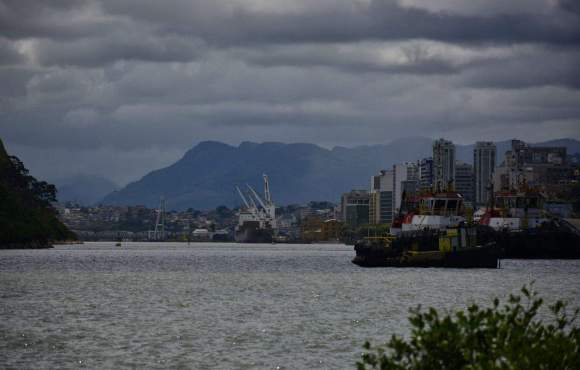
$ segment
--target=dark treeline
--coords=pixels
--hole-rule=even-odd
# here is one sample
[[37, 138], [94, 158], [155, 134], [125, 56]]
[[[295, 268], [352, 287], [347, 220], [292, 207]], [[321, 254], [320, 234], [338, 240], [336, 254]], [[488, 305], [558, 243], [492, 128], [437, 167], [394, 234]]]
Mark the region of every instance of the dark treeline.
[[39, 181], [31, 176], [23, 164], [17, 157], [8, 155], [4, 148], [2, 141], [0, 139], [0, 248], [36, 248], [49, 247], [52, 241], [72, 240], [76, 239], [75, 235], [63, 224], [58, 219], [51, 203], [56, 201], [56, 187], [44, 181]]

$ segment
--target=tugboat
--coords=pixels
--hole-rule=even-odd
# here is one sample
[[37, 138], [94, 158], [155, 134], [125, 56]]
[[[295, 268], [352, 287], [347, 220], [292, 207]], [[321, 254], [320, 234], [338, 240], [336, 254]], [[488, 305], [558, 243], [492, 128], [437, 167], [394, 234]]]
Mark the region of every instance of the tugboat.
[[355, 244], [356, 255], [352, 262], [362, 267], [437, 267], [472, 268], [498, 268], [501, 252], [494, 241], [482, 242], [478, 240], [477, 227], [466, 219], [463, 198], [460, 194], [453, 192], [443, 192], [424, 195], [407, 203], [416, 208], [405, 215], [399, 215], [391, 227], [391, 235], [383, 237], [363, 239]]
[[505, 253], [505, 258], [526, 259], [580, 259], [580, 232], [576, 227], [564, 220], [556, 217], [551, 217], [543, 208], [544, 198], [541, 193], [528, 188], [524, 184], [519, 191], [514, 190], [499, 192], [492, 196], [492, 201], [479, 221], [479, 230], [485, 240], [494, 240]]

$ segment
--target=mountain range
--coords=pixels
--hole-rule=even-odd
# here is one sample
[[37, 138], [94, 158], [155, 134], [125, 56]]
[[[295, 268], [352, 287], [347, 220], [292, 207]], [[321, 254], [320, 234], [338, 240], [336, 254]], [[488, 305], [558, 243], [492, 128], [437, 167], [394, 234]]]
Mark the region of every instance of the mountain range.
[[[353, 148], [337, 147], [326, 149], [313, 144], [289, 144], [274, 142], [257, 143], [243, 142], [238, 147], [212, 141], [201, 142], [185, 153], [181, 159], [168, 167], [153, 171], [136, 181], [117, 191], [112, 192], [103, 199], [103, 204], [126, 205], [145, 205], [149, 207], [157, 207], [162, 196], [166, 199], [166, 208], [180, 210], [191, 208], [206, 209], [221, 205], [232, 206], [241, 204], [234, 186], [249, 184], [260, 192], [262, 188], [262, 173], [268, 174], [274, 201], [279, 205], [301, 203], [313, 200], [338, 201], [341, 193], [354, 189], [367, 189], [372, 175], [397, 163], [412, 161], [431, 156], [433, 140], [429, 138], [415, 137], [397, 140], [385, 145], [358, 146]], [[580, 142], [572, 139], [561, 139], [533, 144], [539, 146], [566, 146], [569, 153], [580, 153]], [[457, 145], [457, 160], [472, 163], [474, 145]], [[503, 160], [503, 153], [510, 148], [510, 141], [496, 142], [498, 150], [498, 160]]]
[[103, 199], [105, 196], [119, 188], [115, 183], [103, 177], [99, 176], [83, 174], [57, 179], [51, 181], [57, 186], [58, 190], [57, 198], [59, 202], [71, 202], [83, 205], [92, 205]]

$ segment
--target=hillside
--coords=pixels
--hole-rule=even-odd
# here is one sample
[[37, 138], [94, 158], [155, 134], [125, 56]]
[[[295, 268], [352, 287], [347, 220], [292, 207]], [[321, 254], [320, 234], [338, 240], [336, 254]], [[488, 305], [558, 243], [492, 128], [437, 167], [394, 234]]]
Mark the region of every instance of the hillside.
[[[262, 173], [267, 173], [270, 177], [273, 196], [276, 203], [280, 205], [318, 200], [338, 201], [341, 193], [354, 188], [367, 189], [371, 176], [380, 170], [405, 161], [413, 161], [432, 155], [431, 139], [418, 137], [398, 140], [386, 145], [361, 146], [352, 148], [336, 147], [330, 150], [311, 144], [287, 144], [271, 142], [261, 143], [244, 142], [237, 147], [217, 142], [203, 141], [187, 152], [179, 161], [168, 167], [151, 172], [138, 181], [129, 184], [124, 188], [110, 194], [102, 200], [104, 204], [157, 206], [162, 195], [167, 199], [167, 208], [180, 210], [189, 208], [202, 209], [224, 205], [231, 206], [241, 204], [234, 190], [235, 185], [250, 184], [261, 190]], [[457, 159], [471, 163], [473, 145], [457, 146]], [[503, 157], [503, 153], [509, 146], [509, 141], [498, 142], [498, 160]], [[574, 151], [580, 143], [574, 140], [555, 141], [564, 144]], [[551, 142], [536, 145], [556, 145]]]
[[0, 248], [43, 248], [50, 247], [50, 243], [55, 241], [76, 239], [75, 235], [69, 231], [67, 227], [59, 221], [50, 203], [55, 200], [56, 190], [54, 186], [42, 181], [38, 181], [30, 175], [18, 158], [9, 156], [0, 139], [0, 221]]
[[121, 204], [144, 204], [148, 206], [157, 206], [161, 195], [166, 195], [168, 209], [185, 209], [190, 207], [200, 209], [213, 207], [222, 204], [230, 206], [238, 203], [238, 198], [234, 191], [234, 185], [243, 185], [247, 183], [261, 189], [262, 174], [266, 173], [270, 176], [273, 195], [279, 204], [303, 202], [313, 199], [332, 199], [347, 187], [367, 187], [367, 174], [374, 172], [375, 164], [343, 158], [330, 151], [311, 144], [252, 143], [246, 142], [237, 147], [215, 142], [202, 142], [185, 154], [181, 160], [166, 168], [151, 172], [140, 180], [130, 184], [120, 191], [112, 193], [104, 199], [104, 203]]

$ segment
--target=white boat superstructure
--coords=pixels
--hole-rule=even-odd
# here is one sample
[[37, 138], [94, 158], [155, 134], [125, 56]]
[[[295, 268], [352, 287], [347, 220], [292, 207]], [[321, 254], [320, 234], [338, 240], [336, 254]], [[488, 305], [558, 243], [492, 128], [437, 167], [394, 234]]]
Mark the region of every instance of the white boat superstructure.
[[496, 230], [519, 230], [532, 228], [536, 228], [549, 221], [543, 210], [543, 198], [541, 194], [537, 192], [527, 191], [512, 191], [510, 192], [502, 192], [495, 194], [493, 205], [487, 210], [485, 215], [480, 219], [480, 224], [487, 225]]
[[396, 235], [402, 232], [408, 232], [428, 229], [435, 230], [444, 230], [448, 228], [457, 227], [460, 223], [465, 221], [463, 197], [459, 194], [454, 192], [446, 192], [420, 196], [417, 203], [418, 211], [411, 212], [401, 217], [400, 224], [394, 224], [390, 232]]

